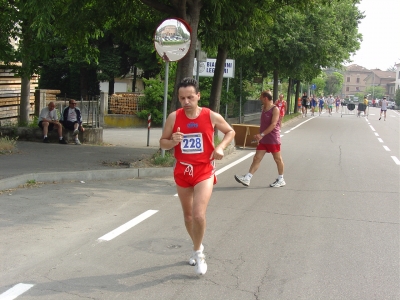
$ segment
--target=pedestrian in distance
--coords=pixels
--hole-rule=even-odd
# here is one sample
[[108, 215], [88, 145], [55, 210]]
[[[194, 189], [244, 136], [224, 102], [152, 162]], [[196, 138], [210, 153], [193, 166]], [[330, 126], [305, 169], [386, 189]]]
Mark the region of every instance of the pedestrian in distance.
[[339, 96], [337, 96], [335, 100], [336, 109], [336, 113], [338, 113], [339, 112], [340, 100]]
[[306, 117], [307, 116], [307, 112], [308, 100], [307, 94], [308, 93], [304, 92], [302, 98], [301, 103], [302, 101], [302, 117]]
[[333, 107], [334, 99], [332, 95], [329, 95], [331, 96], [327, 98], [327, 109], [330, 117], [332, 115], [332, 111]]
[[[215, 160], [221, 160], [224, 155], [224, 150], [236, 135], [234, 131], [221, 115], [207, 108], [198, 106], [200, 95], [198, 83], [195, 79], [185, 78], [178, 84], [178, 96], [181, 108], [168, 115], [160, 141], [160, 147], [165, 150], [174, 148], [174, 155], [176, 160], [174, 168], [174, 177], [183, 212], [185, 227], [193, 243], [193, 252], [189, 260], [189, 264], [195, 267], [195, 272], [200, 275], [204, 275], [207, 271], [207, 264], [205, 259], [203, 242], [206, 226], [206, 211], [216, 179], [215, 172]], [[214, 127], [224, 134], [224, 138], [218, 146], [214, 146]]]
[[65, 128], [71, 131], [73, 131], [73, 135], [75, 138], [75, 144], [77, 145], [81, 145], [81, 144], [78, 137], [79, 131], [84, 132], [84, 129], [82, 125], [82, 118], [80, 109], [76, 106], [77, 104], [76, 100], [69, 100], [69, 106], [64, 109], [63, 114], [63, 119], [62, 123]]
[[270, 184], [270, 187], [282, 187], [286, 185], [283, 177], [284, 165], [280, 150], [281, 141], [280, 136], [279, 109], [273, 104], [272, 95], [269, 91], [262, 91], [260, 98], [263, 104], [263, 109], [260, 121], [260, 133], [255, 135], [254, 138], [258, 143], [256, 150], [256, 154], [254, 155], [252, 163], [247, 174], [242, 176], [240, 175], [234, 175], [235, 180], [245, 186], [249, 186], [252, 178], [254, 174], [258, 169], [262, 160], [266, 153], [271, 153], [276, 163], [278, 171], [278, 177], [274, 182]]
[[381, 102], [381, 108], [379, 120], [381, 120], [382, 114], [383, 112], [384, 116], [384, 121], [386, 121], [386, 115], [388, 103], [385, 96], [384, 98], [383, 96], [383, 100]]
[[315, 96], [313, 95], [310, 102], [311, 108], [311, 116], [314, 116], [315, 109], [317, 105], [317, 100]]
[[302, 106], [302, 99], [303, 98], [299, 97], [297, 103], [298, 108], [298, 112], [301, 112]]
[[284, 95], [282, 94], [280, 94], [278, 100], [275, 101], [275, 104], [278, 108], [280, 113], [279, 120], [280, 125], [281, 127], [283, 117], [284, 117], [286, 110], [286, 101], [284, 99]]
[[43, 137], [44, 135], [43, 142], [45, 143], [49, 143], [48, 134], [48, 132], [54, 130], [52, 129], [57, 129], [57, 130], [59, 137], [59, 143], [62, 144], [67, 144], [67, 142], [63, 139], [62, 130], [62, 125], [59, 121], [57, 110], [55, 108], [55, 103], [53, 102], [49, 102], [48, 106], [42, 109], [39, 115], [38, 122], [39, 120], [38, 125], [43, 131]]
[[324, 105], [325, 101], [324, 102], [324, 97], [321, 95], [318, 101], [319, 107], [319, 115], [321, 115]]
[[364, 116], [367, 116], [367, 108], [369, 111], [369, 102], [366, 95], [364, 98]]

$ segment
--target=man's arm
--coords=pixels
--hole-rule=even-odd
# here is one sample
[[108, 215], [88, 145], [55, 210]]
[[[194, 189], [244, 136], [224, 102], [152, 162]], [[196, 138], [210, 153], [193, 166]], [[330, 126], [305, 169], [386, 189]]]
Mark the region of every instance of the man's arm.
[[224, 155], [223, 150], [230, 144], [233, 139], [235, 135], [235, 131], [232, 128], [221, 115], [215, 112], [211, 111], [211, 120], [215, 127], [224, 134], [223, 140], [221, 142], [217, 147], [216, 146], [212, 155], [212, 158], [218, 159], [222, 159]]
[[162, 135], [160, 139], [160, 145], [161, 149], [167, 150], [171, 149], [177, 145], [178, 145], [180, 141], [181, 141], [183, 136], [182, 132], [177, 132], [173, 133], [173, 127], [175, 123], [176, 116], [176, 112], [172, 112], [168, 117], [166, 121]]

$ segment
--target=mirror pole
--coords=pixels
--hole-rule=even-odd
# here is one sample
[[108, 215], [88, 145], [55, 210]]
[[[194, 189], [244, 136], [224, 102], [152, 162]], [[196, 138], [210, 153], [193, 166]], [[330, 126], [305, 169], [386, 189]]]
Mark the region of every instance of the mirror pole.
[[[163, 121], [162, 130], [164, 131], [166, 121], [167, 107], [168, 86], [169, 65], [169, 61], [165, 61], [165, 71], [164, 90], [164, 94], [163, 113]], [[163, 149], [162, 148], [161, 153], [162, 157], [166, 156], [165, 155], [165, 150]]]

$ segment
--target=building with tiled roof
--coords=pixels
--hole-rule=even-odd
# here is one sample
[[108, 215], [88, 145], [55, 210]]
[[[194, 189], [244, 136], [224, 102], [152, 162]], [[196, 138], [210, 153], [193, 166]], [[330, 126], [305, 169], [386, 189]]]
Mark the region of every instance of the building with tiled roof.
[[346, 98], [350, 95], [354, 95], [357, 93], [361, 93], [365, 91], [367, 87], [365, 80], [371, 73], [370, 70], [356, 64], [353, 64], [345, 67], [344, 77], [344, 81], [342, 89], [342, 98]]
[[395, 94], [395, 90], [396, 72], [392, 71], [383, 71], [379, 69], [373, 69], [370, 74], [366, 77], [364, 81], [365, 81], [367, 86], [380, 86], [384, 88], [385, 90], [385, 94], [389, 99], [393, 99]]

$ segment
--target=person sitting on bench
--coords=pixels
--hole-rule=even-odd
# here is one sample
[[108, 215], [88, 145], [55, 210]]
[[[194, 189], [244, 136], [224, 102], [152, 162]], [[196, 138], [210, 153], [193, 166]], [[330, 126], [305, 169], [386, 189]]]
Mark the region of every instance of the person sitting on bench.
[[80, 109], [76, 107], [77, 103], [76, 100], [69, 100], [69, 106], [64, 109], [63, 114], [63, 119], [62, 123], [65, 128], [69, 130], [73, 131], [73, 135], [75, 138], [75, 144], [77, 145], [81, 145], [80, 140], [79, 142], [78, 135], [79, 131], [83, 132], [85, 130], [82, 126], [82, 118]]

